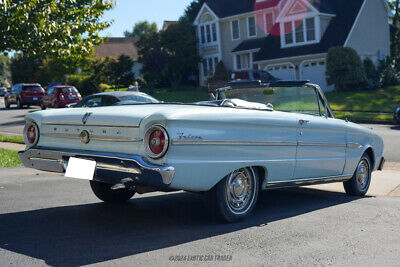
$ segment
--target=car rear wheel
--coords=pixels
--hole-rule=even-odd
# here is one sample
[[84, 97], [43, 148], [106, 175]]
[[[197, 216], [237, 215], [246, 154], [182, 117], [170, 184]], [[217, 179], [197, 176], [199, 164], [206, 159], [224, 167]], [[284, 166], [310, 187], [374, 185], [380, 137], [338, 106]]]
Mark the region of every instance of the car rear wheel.
[[43, 103], [42, 101], [40, 105], [42, 110], [46, 110], [46, 107]]
[[131, 191], [127, 189], [112, 190], [111, 187], [112, 185], [95, 181], [90, 181], [90, 185], [93, 192], [99, 199], [107, 203], [122, 203], [127, 201], [132, 198], [135, 193], [135, 191]]
[[242, 168], [233, 172], [217, 184], [209, 193], [209, 197], [211, 201], [210, 205], [214, 211], [217, 218], [226, 222], [235, 222], [243, 219], [247, 217], [252, 213], [257, 201], [259, 189], [259, 178], [254, 171], [253, 168]]
[[23, 105], [20, 99], [18, 97], [17, 102], [17, 107], [18, 109], [22, 109], [23, 107]]
[[371, 162], [370, 157], [366, 154], [364, 154], [360, 160], [358, 164], [355, 172], [352, 178], [344, 183], [344, 188], [346, 192], [348, 195], [357, 196], [364, 196], [367, 192], [369, 188], [371, 180]]

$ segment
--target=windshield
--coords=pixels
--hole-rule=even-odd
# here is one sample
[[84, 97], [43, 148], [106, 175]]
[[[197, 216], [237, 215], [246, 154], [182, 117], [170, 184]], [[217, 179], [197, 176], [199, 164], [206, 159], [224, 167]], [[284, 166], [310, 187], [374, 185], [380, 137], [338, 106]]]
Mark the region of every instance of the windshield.
[[251, 88], [231, 89], [220, 92], [223, 99], [228, 99], [233, 100], [238, 99], [254, 103], [263, 104], [271, 107], [275, 110], [279, 111], [301, 113], [316, 115], [321, 115], [320, 108], [321, 102], [317, 93], [313, 87], [305, 86], [299, 87], [261, 87]]
[[130, 95], [127, 95], [119, 97], [117, 98], [122, 102], [126, 102], [127, 104], [138, 103], [159, 103], [159, 101], [152, 97], [148, 95], [142, 94], [138, 95], [134, 94]]
[[78, 93], [77, 89], [73, 87], [65, 87], [61, 89], [61, 93]]

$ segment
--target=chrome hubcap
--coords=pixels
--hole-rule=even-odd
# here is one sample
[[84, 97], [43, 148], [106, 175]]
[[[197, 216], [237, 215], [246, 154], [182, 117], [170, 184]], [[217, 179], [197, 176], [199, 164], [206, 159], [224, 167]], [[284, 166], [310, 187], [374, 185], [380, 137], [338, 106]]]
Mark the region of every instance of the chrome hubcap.
[[250, 205], [253, 198], [254, 192], [254, 184], [253, 175], [250, 170], [246, 169], [240, 169], [231, 173], [229, 178], [227, 181], [227, 201], [229, 206], [232, 211], [236, 213], [245, 212]]
[[356, 177], [357, 183], [360, 189], [361, 190], [365, 190], [368, 185], [370, 176], [369, 173], [369, 165], [368, 163], [364, 158], [359, 164], [357, 168]]

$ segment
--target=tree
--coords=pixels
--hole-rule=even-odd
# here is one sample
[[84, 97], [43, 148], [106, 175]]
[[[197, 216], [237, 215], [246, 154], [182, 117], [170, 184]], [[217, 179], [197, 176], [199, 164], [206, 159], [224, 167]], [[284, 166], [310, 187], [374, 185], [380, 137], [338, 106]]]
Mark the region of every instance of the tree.
[[36, 73], [42, 63], [43, 59], [41, 56], [35, 55], [30, 55], [18, 54], [14, 56], [11, 62], [10, 69], [11, 69], [12, 83], [14, 84], [19, 83], [23, 83], [38, 82], [36, 79]]
[[328, 50], [327, 63], [327, 74], [328, 78], [327, 81], [329, 85], [334, 84], [336, 89], [344, 91], [355, 90], [363, 89], [366, 85], [366, 76], [363, 64], [360, 57], [357, 53], [353, 48], [345, 47], [333, 47]]
[[191, 4], [186, 7], [184, 14], [180, 19], [181, 21], [185, 21], [191, 23], [193, 23], [201, 8], [205, 2], [205, 0], [194, 0]]
[[178, 23], [170, 26], [164, 31], [160, 33], [160, 41], [163, 51], [167, 53], [168, 59], [164, 71], [173, 87], [177, 89], [183, 81], [184, 78], [197, 71], [198, 63], [200, 62], [200, 58], [197, 53], [197, 45], [195, 32], [193, 27], [189, 22], [181, 21]]
[[390, 6], [394, 13], [394, 15], [392, 18], [392, 23], [394, 27], [394, 28], [391, 32], [391, 38], [392, 46], [391, 44], [392, 51], [392, 55], [396, 58], [400, 57], [400, 50], [399, 52], [400, 46], [400, 18], [400, 0], [389, 0], [388, 2]]
[[151, 89], [150, 94], [153, 94], [153, 88], [158, 85], [162, 84], [165, 79], [164, 70], [168, 60], [168, 55], [160, 50], [154, 49], [148, 51], [143, 57], [143, 62], [142, 60], [143, 66], [141, 72], [143, 75], [148, 87]]
[[156, 86], [162, 83], [164, 79], [164, 70], [168, 59], [168, 55], [162, 50], [160, 39], [160, 33], [154, 33], [147, 36], [142, 36], [136, 44], [138, 48], [138, 54], [139, 56], [138, 61], [143, 64], [141, 71], [147, 83], [148, 87], [152, 90]]
[[99, 44], [102, 40], [98, 35], [100, 31], [110, 26], [110, 22], [101, 21], [104, 12], [112, 8], [115, 0], [32, 0], [28, 1], [16, 0], [2, 0], [0, 3], [0, 52], [6, 52], [13, 51], [22, 52], [26, 55], [35, 55], [61, 57], [80, 57], [91, 52], [93, 45]]
[[125, 37], [138, 37], [147, 36], [158, 32], [157, 25], [156, 23], [150, 23], [146, 21], [143, 21], [136, 23], [133, 28], [132, 32], [126, 31], [124, 33]]
[[10, 69], [9, 71], [11, 61], [9, 57], [5, 55], [0, 55], [0, 86], [10, 86], [11, 76]]
[[133, 60], [129, 57], [125, 55], [120, 55], [122, 56], [119, 56], [116, 62], [111, 63], [110, 68], [111, 77], [110, 75], [111, 84], [116, 86], [117, 88], [126, 87], [127, 87], [133, 83], [135, 77], [132, 71], [132, 68], [134, 64]]
[[89, 54], [78, 61], [73, 58], [63, 58], [45, 57], [38, 55], [28, 55], [19, 53], [15, 55], [11, 62], [11, 74], [13, 83], [33, 82], [37, 82], [43, 85], [45, 85], [50, 82], [64, 82], [67, 75], [75, 73], [78, 68], [84, 69], [91, 65], [94, 59], [94, 54]]

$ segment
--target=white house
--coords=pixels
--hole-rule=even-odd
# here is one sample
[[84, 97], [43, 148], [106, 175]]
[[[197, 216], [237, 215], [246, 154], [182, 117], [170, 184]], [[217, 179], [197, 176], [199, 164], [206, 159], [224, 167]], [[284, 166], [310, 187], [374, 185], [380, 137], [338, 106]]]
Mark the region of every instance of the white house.
[[199, 12], [194, 24], [197, 28], [199, 44], [199, 53], [203, 59], [200, 70], [200, 81], [204, 85], [207, 79], [213, 75], [217, 62], [222, 61], [228, 69], [234, 70], [259, 69], [266, 70], [278, 78], [292, 80], [309, 80], [320, 85], [325, 91], [332, 90], [332, 86], [328, 87], [326, 80], [326, 58], [328, 49], [336, 46], [351, 47], [355, 49], [362, 58], [369, 57], [375, 62], [390, 55], [390, 44], [389, 21], [390, 8], [385, 0], [207, 0]]

